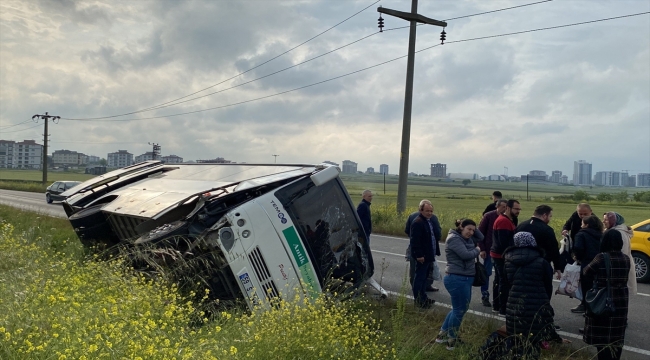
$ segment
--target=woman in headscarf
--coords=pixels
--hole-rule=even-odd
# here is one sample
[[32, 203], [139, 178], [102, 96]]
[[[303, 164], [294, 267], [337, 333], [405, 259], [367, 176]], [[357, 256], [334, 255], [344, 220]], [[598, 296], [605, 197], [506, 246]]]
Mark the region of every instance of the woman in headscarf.
[[550, 300], [553, 289], [553, 268], [544, 258], [544, 251], [538, 247], [535, 239], [530, 232], [519, 232], [514, 235], [514, 246], [504, 250], [505, 269], [508, 280], [512, 285], [507, 302], [506, 315], [506, 326], [508, 335], [514, 336], [514, 350], [519, 355], [524, 356], [528, 359], [537, 359], [540, 354], [540, 346], [542, 341], [552, 340], [563, 341], [556, 332], [553, 322], [554, 311], [550, 304]]
[[[631, 239], [633, 235], [633, 231], [629, 226], [625, 225], [623, 216], [615, 212], [608, 212], [604, 214], [603, 223], [606, 229], [615, 229], [621, 233], [623, 244], [622, 252], [632, 260], [633, 259], [631, 251]], [[628, 278], [628, 287], [630, 295], [637, 295], [637, 290], [636, 271], [633, 261]]]
[[621, 252], [624, 243], [620, 232], [610, 228], [603, 236], [600, 247], [600, 253], [583, 269], [583, 274], [587, 276], [596, 277], [596, 287], [601, 288], [607, 287], [607, 276], [604, 253], [608, 253], [610, 258], [610, 274], [609, 279], [615, 310], [613, 314], [596, 315], [586, 312], [583, 342], [597, 347], [599, 360], [610, 359], [620, 359], [624, 342], [628, 310], [628, 289], [627, 285], [630, 267], [630, 258]]
[[[589, 264], [600, 251], [600, 243], [603, 233], [603, 225], [599, 218], [595, 215], [591, 215], [581, 219], [581, 230], [576, 234], [573, 251], [574, 259], [578, 261], [582, 271]], [[583, 295], [583, 299], [580, 304], [575, 308], [570, 310], [574, 313], [584, 313], [586, 305], [584, 299], [584, 294], [593, 286], [593, 278], [583, 275], [580, 281], [580, 287]]]

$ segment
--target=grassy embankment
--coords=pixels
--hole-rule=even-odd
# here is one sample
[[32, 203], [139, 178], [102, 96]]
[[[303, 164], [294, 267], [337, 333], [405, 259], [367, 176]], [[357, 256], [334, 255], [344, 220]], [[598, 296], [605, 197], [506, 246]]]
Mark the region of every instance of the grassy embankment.
[[[156, 281], [135, 271], [119, 259], [99, 261], [83, 250], [66, 220], [47, 217], [0, 206], [0, 250], [3, 260], [0, 265], [0, 359], [124, 359], [208, 359], [212, 358], [227, 359], [250, 358], [257, 359], [318, 358], [363, 359], [448, 359], [451, 354], [443, 346], [430, 344], [443, 320], [448, 309], [440, 308], [424, 312], [416, 310], [404, 296], [387, 300], [364, 297], [343, 302], [326, 295], [311, 303], [302, 304], [300, 300], [293, 300], [269, 311], [248, 312], [241, 309], [223, 309], [205, 312], [216, 305], [209, 300], [179, 291], [177, 286], [160, 277]], [[496, 321], [467, 315], [460, 334], [468, 344], [456, 348], [452, 356], [457, 359], [473, 359], [486, 336], [501, 324]], [[553, 345], [551, 350], [544, 352], [543, 359], [589, 358], [589, 352], [577, 352], [569, 346]], [[194, 290], [202, 296], [206, 291], [198, 287]]]

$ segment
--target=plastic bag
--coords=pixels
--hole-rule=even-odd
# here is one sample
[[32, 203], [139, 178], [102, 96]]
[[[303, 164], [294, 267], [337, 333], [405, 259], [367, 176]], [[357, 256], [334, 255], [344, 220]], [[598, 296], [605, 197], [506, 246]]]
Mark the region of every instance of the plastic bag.
[[[570, 297], [576, 297], [576, 293], [580, 288], [580, 277], [581, 267], [576, 263], [572, 264], [567, 264], [561, 277], [559, 286], [555, 293], [557, 294], [566, 295]], [[582, 297], [582, 294], [579, 295]]]
[[441, 281], [442, 279], [442, 278], [439, 266], [437, 261], [434, 261], [433, 264], [433, 280]]

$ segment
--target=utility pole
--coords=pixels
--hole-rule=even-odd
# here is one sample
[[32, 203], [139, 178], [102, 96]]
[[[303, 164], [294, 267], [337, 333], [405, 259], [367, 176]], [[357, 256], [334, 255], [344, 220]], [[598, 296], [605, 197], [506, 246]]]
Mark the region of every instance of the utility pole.
[[149, 145], [152, 145], [153, 148], [152, 153], [152, 160], [156, 160], [160, 159], [161, 151], [161, 147], [159, 144], [148, 142]]
[[[403, 213], [406, 207], [409, 155], [412, 105], [413, 85], [415, 51], [416, 33], [417, 22], [444, 27], [448, 26], [446, 22], [436, 20], [425, 17], [417, 13], [418, 0], [412, 0], [411, 13], [398, 11], [380, 7], [376, 11], [406, 20], [410, 22], [410, 27], [405, 94], [405, 98], [402, 135], [398, 188], [397, 207], [398, 212]], [[380, 15], [379, 25], [381, 32], [383, 25], [383, 20]], [[444, 41], [444, 28], [440, 39]]]
[[42, 168], [42, 181], [43, 185], [47, 185], [47, 158], [48, 136], [49, 138], [48, 129], [48, 124], [50, 119], [57, 122], [60, 118], [60, 116], [49, 115], [47, 111], [46, 113], [43, 115], [35, 114], [32, 118], [36, 123], [40, 119], [44, 120], [44, 142], [42, 159], [43, 163]]
[[274, 157], [274, 163], [277, 163], [277, 157], [280, 155], [275, 154], [271, 155]]

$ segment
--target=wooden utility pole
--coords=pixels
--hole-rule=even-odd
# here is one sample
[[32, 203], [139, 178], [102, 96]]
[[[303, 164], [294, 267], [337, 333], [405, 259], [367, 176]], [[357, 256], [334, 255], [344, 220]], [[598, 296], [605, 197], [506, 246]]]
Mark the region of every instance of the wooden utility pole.
[[410, 29], [406, 80], [405, 97], [401, 149], [398, 187], [397, 208], [398, 212], [402, 213], [406, 208], [407, 187], [409, 156], [413, 87], [414, 65], [415, 52], [416, 32], [417, 22], [444, 27], [448, 26], [446, 22], [436, 20], [428, 18], [417, 13], [418, 0], [412, 0], [412, 5], [410, 13], [379, 7], [378, 12], [397, 17], [406, 20], [410, 22]]
[[59, 120], [61, 116], [55, 116], [49, 115], [47, 111], [44, 115], [35, 114], [32, 118], [32, 120], [37, 121], [40, 117], [40, 119], [44, 120], [44, 142], [42, 160], [42, 181], [43, 185], [47, 185], [47, 158], [48, 136], [49, 138], [48, 130], [48, 126], [49, 120]]

